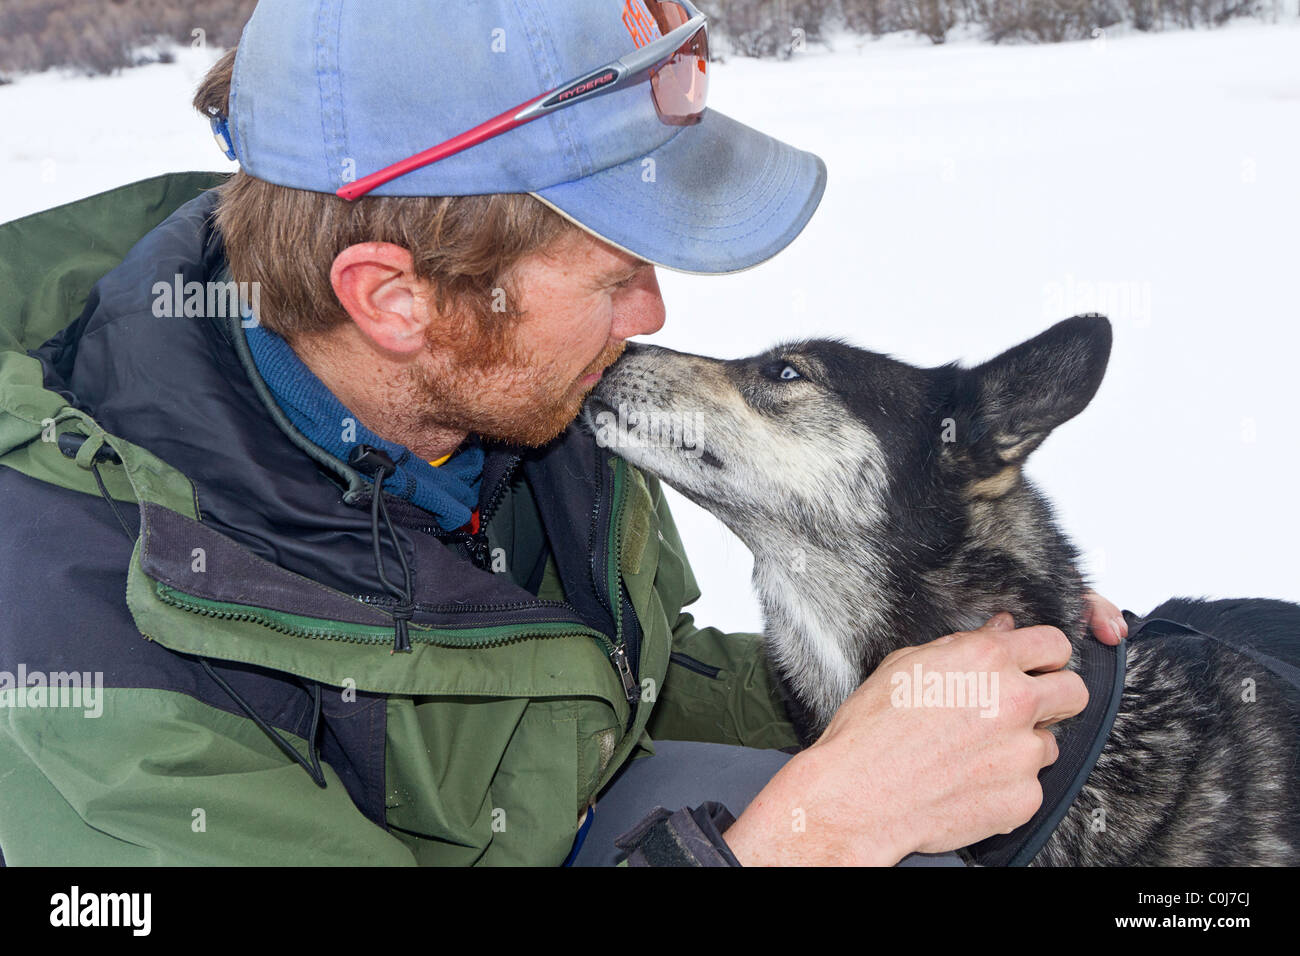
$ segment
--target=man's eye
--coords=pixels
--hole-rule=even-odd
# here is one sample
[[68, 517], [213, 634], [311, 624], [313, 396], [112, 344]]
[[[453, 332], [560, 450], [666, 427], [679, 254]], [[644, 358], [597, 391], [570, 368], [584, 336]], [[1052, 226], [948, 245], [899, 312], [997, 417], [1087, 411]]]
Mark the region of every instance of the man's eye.
[[643, 270], [639, 267], [630, 273], [623, 279], [614, 283], [612, 287], [616, 289], [621, 289], [626, 288], [633, 284], [638, 278]]

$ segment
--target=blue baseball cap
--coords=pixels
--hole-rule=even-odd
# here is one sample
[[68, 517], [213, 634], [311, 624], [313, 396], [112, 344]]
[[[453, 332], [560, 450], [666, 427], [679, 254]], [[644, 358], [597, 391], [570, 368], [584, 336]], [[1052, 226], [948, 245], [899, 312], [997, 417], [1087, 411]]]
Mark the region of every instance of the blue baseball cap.
[[[270, 183], [327, 193], [469, 130], [491, 117], [635, 50], [626, 17], [641, 0], [494, 0], [461, 4], [424, 0], [360, 3], [341, 0], [261, 0], [243, 31], [234, 68], [228, 125], [230, 141], [245, 173]], [[767, 260], [791, 242], [809, 221], [825, 189], [826, 170], [823, 161], [707, 108], [697, 125], [671, 126], [660, 120], [647, 82], [574, 104], [385, 184], [370, 195], [411, 197], [528, 192], [596, 237], [657, 265], [684, 272], [718, 274], [744, 270]]]

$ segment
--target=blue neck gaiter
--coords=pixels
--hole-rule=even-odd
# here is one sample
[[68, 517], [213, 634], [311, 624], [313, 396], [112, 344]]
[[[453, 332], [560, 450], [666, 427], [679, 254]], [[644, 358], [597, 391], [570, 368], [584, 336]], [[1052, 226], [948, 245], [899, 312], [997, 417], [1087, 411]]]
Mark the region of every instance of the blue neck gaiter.
[[[390, 456], [398, 469], [384, 480], [384, 491], [406, 500], [435, 516], [445, 532], [457, 529], [468, 523], [478, 502], [485, 451], [475, 440], [438, 468], [414, 455], [407, 447], [385, 440], [362, 425], [357, 419], [310, 370], [281, 336], [256, 324], [246, 329], [247, 340], [257, 369], [287, 418], [308, 440], [345, 462], [355, 444], [366, 444], [382, 450]], [[343, 440], [345, 433], [354, 438], [351, 442]]]

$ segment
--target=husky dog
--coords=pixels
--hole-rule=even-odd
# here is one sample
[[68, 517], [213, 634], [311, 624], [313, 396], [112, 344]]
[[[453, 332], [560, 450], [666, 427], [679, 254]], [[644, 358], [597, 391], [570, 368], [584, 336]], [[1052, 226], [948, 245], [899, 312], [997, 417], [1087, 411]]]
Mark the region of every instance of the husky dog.
[[[977, 367], [919, 368], [830, 339], [786, 344], [749, 359], [723, 361], [644, 346], [632, 346], [591, 396], [584, 418], [599, 440], [721, 518], [751, 550], [770, 657], [789, 699], [791, 715], [806, 744], [817, 737], [846, 698], [893, 650], [981, 626], [991, 615], [1009, 610], [1019, 627], [1045, 623], [1061, 629], [1076, 648], [1095, 640], [1084, 621], [1086, 584], [1076, 565], [1078, 554], [1056, 525], [1050, 506], [1023, 474], [1024, 461], [1054, 428], [1083, 411], [1100, 385], [1111, 349], [1111, 324], [1102, 316], [1079, 315]], [[1128, 649], [1122, 696], [1109, 738], [1079, 795], [1033, 863], [1037, 865], [1300, 865], [1300, 705], [1295, 688], [1232, 642], [1294, 665], [1300, 658], [1300, 605], [1268, 600], [1204, 601], [1175, 598], [1147, 616], [1177, 620], [1218, 639], [1177, 636], [1135, 640]], [[1136, 480], [1169, 480], [1149, 467], [1132, 471]], [[700, 422], [686, 442], [678, 424]]]

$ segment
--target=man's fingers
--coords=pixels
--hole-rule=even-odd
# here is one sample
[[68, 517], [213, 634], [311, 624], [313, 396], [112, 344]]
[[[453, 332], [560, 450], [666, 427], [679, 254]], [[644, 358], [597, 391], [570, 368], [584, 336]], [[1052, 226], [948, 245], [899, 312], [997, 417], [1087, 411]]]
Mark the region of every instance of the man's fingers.
[[1054, 671], [1032, 677], [1039, 689], [1039, 700], [1035, 718], [1035, 728], [1042, 728], [1074, 716], [1081, 712], [1087, 705], [1089, 698], [1087, 687], [1081, 677], [1073, 671]]
[[1095, 637], [1104, 644], [1115, 646], [1128, 634], [1128, 627], [1120, 608], [1094, 591], [1089, 591], [1084, 594], [1087, 605], [1085, 616]]
[[1020, 669], [1026, 672], [1058, 670], [1068, 664], [1071, 654], [1071, 646], [1068, 639], [1060, 629], [1047, 625], [1040, 625], [1016, 630], [1013, 634], [1013, 658]]
[[1059, 756], [1059, 745], [1056, 740], [1054, 735], [1049, 731], [1041, 729], [1037, 729], [1033, 732], [1039, 737], [1043, 744], [1044, 753], [1040, 767], [1045, 767], [1054, 763]]

